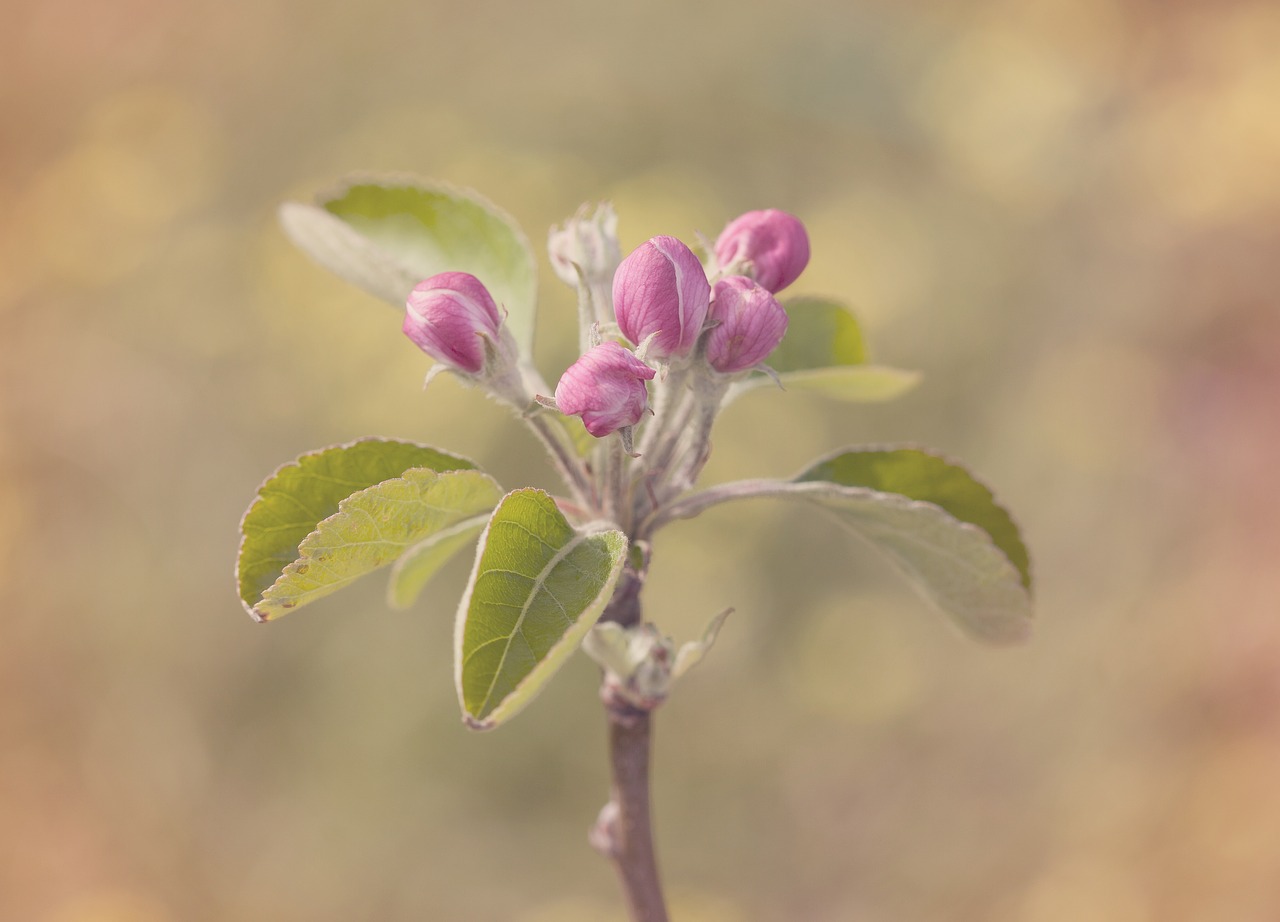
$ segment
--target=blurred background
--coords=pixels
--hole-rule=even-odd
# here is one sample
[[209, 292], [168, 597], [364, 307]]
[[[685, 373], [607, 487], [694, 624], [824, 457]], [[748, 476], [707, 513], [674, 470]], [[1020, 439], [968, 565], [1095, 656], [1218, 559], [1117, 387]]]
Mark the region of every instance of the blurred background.
[[292, 251], [274, 222], [285, 198], [307, 198], [351, 170], [408, 170], [479, 190], [511, 212], [539, 247], [543, 291], [538, 357], [552, 381], [574, 356], [573, 300], [541, 256], [546, 229], [585, 201], [613, 199], [628, 249], [656, 233], [712, 235], [747, 208], [784, 207], [807, 222], [812, 267], [791, 291], [847, 298], [867, 328], [877, 360], [925, 372], [921, 388], [890, 406], [757, 391], [723, 417], [708, 479], [790, 474], [820, 453], [854, 442], [919, 442], [967, 460], [1019, 517], [1036, 564], [1038, 625], [1025, 647], [989, 649], [964, 640], [876, 557], [827, 523], [775, 503], [730, 505], [661, 535], [647, 595], [649, 616], [688, 639], [723, 605], [738, 608], [708, 660], [657, 718], [656, 823], [676, 922], [763, 920], [1232, 921], [1280, 918], [1280, 5], [1143, 1], [652, 3], [42, 1], [11, 4], [0, 36], [0, 918], [35, 922], [621, 920], [613, 871], [586, 846], [585, 833], [607, 793], [595, 667], [578, 656], [519, 720], [488, 735], [464, 731], [451, 687], [452, 616], [470, 561], [448, 569], [410, 613], [391, 613], [378, 577], [271, 626], [256, 626], [240, 608], [231, 576], [241, 512], [276, 465], [313, 448], [373, 433], [428, 441], [478, 459], [502, 484], [554, 485], [535, 444], [495, 406], [447, 378], [421, 390], [427, 360], [399, 332], [400, 316]]

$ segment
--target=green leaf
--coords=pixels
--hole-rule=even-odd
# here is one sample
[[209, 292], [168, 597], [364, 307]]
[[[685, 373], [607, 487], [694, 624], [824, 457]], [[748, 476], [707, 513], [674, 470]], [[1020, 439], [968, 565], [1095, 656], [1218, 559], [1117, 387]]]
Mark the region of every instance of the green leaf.
[[699, 640], [687, 642], [680, 647], [675, 657], [671, 675], [672, 681], [679, 679], [702, 661], [714, 645], [725, 620], [733, 612], [733, 608], [726, 608], [713, 617]]
[[477, 276], [507, 313], [506, 324], [527, 355], [532, 343], [536, 304], [536, 269], [529, 242], [512, 218], [476, 193], [403, 175], [350, 178], [331, 194], [321, 196], [317, 205], [287, 203], [279, 210], [282, 226], [293, 242], [317, 263], [402, 311], [414, 284], [443, 271], [464, 271]]
[[996, 642], [1016, 640], [1026, 636], [1032, 613], [1030, 565], [1025, 546], [1007, 512], [995, 502], [989, 490], [958, 464], [917, 449], [907, 448], [841, 452], [820, 461], [790, 481], [758, 480], [720, 484], [675, 501], [652, 523], [651, 531], [674, 519], [692, 517], [717, 504], [736, 499], [773, 496], [800, 499], [826, 509], [845, 527], [876, 545], [935, 604], [975, 638]]
[[871, 541], [904, 571], [927, 596], [973, 637], [997, 642], [1021, 639], [1028, 631], [1031, 614], [1029, 555], [1010, 516], [993, 498], [991, 491], [958, 464], [917, 449], [879, 449], [842, 452], [820, 461], [793, 479], [797, 484], [815, 488], [806, 497], [830, 510], [842, 524]]
[[798, 494], [830, 511], [841, 524], [871, 542], [904, 572], [921, 592], [974, 638], [998, 643], [1024, 639], [1030, 626], [1031, 608], [1030, 595], [1021, 582], [1018, 571], [980, 528], [960, 521], [932, 503], [914, 501], [900, 495], [819, 482], [792, 485]]
[[[857, 320], [843, 304], [827, 299], [802, 297], [791, 299], [784, 303], [789, 319], [786, 336], [766, 361], [778, 376], [778, 382], [787, 390], [816, 392], [825, 396], [851, 402], [875, 402], [893, 399], [915, 387], [921, 377], [918, 372], [868, 364], [868, 351]], [[732, 384], [726, 403], [751, 390], [776, 385], [767, 375], [757, 373]]]
[[485, 513], [459, 522], [430, 536], [405, 552], [392, 567], [387, 598], [389, 606], [396, 609], [406, 609], [412, 605], [430, 579], [454, 554], [476, 538], [488, 521], [490, 506]]
[[769, 357], [768, 364], [779, 373], [862, 364], [868, 360], [866, 345], [857, 320], [845, 306], [832, 300], [809, 297], [791, 298], [783, 304], [788, 314], [788, 328], [783, 340]]
[[465, 722], [474, 729], [491, 729], [523, 708], [563, 663], [603, 612], [627, 556], [628, 540], [621, 531], [600, 527], [575, 531], [547, 493], [529, 487], [506, 495], [498, 506], [480, 540], [471, 579], [459, 609], [456, 636], [455, 675]]
[[440, 473], [424, 468], [405, 470], [402, 477], [390, 479], [350, 495], [339, 504], [339, 511], [318, 524], [315, 530], [300, 543], [298, 559], [285, 568], [280, 578], [264, 592], [253, 613], [262, 620], [272, 620], [298, 607], [337, 591], [356, 579], [397, 560], [410, 547], [493, 508], [503, 493], [491, 477], [477, 471], [456, 471]]
[[1032, 589], [1029, 554], [1009, 513], [996, 502], [991, 491], [962, 466], [937, 455], [916, 448], [886, 448], [839, 452], [815, 464], [793, 479], [798, 482], [825, 481], [847, 486], [865, 487], [884, 492], [898, 494], [939, 506], [959, 521], [971, 524], [983, 530], [1016, 568], [1023, 588]]
[[474, 469], [472, 461], [411, 442], [380, 439], [366, 439], [305, 454], [280, 468], [261, 485], [256, 498], [243, 517], [240, 530], [242, 536], [235, 575], [240, 597], [247, 611], [259, 618], [255, 608], [263, 592], [279, 578], [284, 568], [297, 559], [300, 543], [325, 519], [337, 512], [341, 501], [353, 493], [401, 474], [411, 468], [427, 468], [438, 471]]
[[[791, 391], [809, 391], [850, 402], [879, 402], [894, 399], [914, 388], [923, 376], [918, 372], [877, 365], [852, 366], [816, 369], [779, 374], [784, 389]], [[772, 385], [767, 379], [759, 381], [756, 386]]]

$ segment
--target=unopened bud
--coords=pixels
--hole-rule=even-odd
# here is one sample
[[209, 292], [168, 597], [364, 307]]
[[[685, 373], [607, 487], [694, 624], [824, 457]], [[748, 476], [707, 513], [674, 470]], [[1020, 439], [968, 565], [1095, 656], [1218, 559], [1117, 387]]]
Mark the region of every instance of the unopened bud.
[[686, 356], [693, 350], [706, 319], [711, 289], [700, 261], [686, 245], [674, 237], [659, 235], [637, 248], [619, 266], [613, 281], [613, 303], [619, 327], [630, 341], [637, 344], [654, 335], [647, 354], [659, 359]]
[[770, 209], [747, 212], [728, 224], [715, 243], [715, 255], [724, 272], [750, 276], [770, 292], [777, 293], [796, 280], [808, 263], [810, 254], [808, 237], [803, 225], [797, 217], [782, 211]]
[[552, 227], [548, 239], [548, 254], [553, 269], [559, 278], [573, 288], [578, 288], [580, 277], [589, 284], [610, 283], [621, 260], [621, 255], [617, 235], [617, 216], [611, 204], [606, 202], [599, 205], [592, 214], [586, 204], [561, 227]]
[[713, 368], [722, 373], [734, 373], [751, 368], [763, 361], [780, 343], [787, 329], [788, 317], [784, 309], [764, 287], [751, 279], [741, 276], [732, 276], [716, 282], [710, 309], [711, 320], [719, 322], [707, 333], [706, 356]]
[[433, 358], [448, 366], [471, 375], [479, 374], [484, 368], [486, 356], [485, 339], [494, 344], [498, 343], [501, 318], [497, 305], [486, 288], [475, 276], [461, 272], [446, 272], [434, 276], [416, 285], [408, 298], [403, 331], [416, 345]]
[[564, 372], [555, 390], [557, 408], [564, 414], [581, 416], [586, 429], [593, 437], [602, 438], [620, 429], [637, 424], [647, 408], [648, 398], [645, 382], [655, 376], [655, 371], [616, 342], [607, 341], [591, 348]]

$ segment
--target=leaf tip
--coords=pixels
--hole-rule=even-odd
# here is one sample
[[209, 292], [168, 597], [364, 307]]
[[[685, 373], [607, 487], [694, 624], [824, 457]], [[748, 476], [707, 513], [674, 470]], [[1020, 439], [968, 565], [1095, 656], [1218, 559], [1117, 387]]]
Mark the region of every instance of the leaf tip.
[[493, 719], [479, 719], [474, 717], [468, 713], [464, 713], [462, 719], [463, 723], [468, 729], [476, 731], [485, 731], [493, 729], [497, 724]]

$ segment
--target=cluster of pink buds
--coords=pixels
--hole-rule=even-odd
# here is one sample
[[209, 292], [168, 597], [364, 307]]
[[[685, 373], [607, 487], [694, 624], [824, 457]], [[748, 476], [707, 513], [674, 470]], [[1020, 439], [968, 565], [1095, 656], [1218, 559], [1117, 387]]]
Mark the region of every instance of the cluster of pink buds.
[[[808, 263], [810, 243], [799, 219], [778, 210], [751, 211], [730, 222], [717, 239], [707, 265], [684, 243], [672, 236], [655, 236], [620, 260], [614, 211], [606, 204], [591, 212], [585, 209], [550, 234], [548, 250], [557, 276], [579, 289], [583, 355], [566, 370], [555, 389], [555, 398], [536, 398], [567, 415], [580, 416], [588, 433], [599, 439], [618, 432], [628, 453], [632, 448], [632, 428], [653, 412], [642, 450], [654, 449], [657, 464], [678, 464], [687, 454], [687, 477], [695, 476], [705, 458], [708, 430], [732, 380], [762, 366], [786, 333], [789, 318], [773, 295], [794, 282]], [[529, 392], [512, 384], [518, 359], [505, 332], [501, 310], [480, 280], [463, 272], [444, 272], [417, 285], [408, 300], [403, 332], [446, 368], [517, 404], [530, 402]], [[655, 406], [650, 409], [649, 384], [657, 376]], [[611, 337], [624, 336], [631, 348]]]

